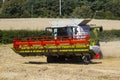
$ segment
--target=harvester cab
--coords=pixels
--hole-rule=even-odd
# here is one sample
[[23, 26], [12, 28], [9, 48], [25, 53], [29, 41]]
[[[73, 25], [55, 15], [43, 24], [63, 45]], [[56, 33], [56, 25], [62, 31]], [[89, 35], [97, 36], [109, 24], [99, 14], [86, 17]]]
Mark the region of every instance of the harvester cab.
[[48, 27], [46, 28], [46, 32], [49, 31], [52, 33], [52, 37], [53, 35], [55, 40], [56, 39], [59, 37], [64, 38], [64, 37], [68, 38], [72, 38], [73, 36], [73, 28], [75, 27], [71, 26], [65, 26], [63, 27]]
[[[90, 37], [90, 40], [93, 41], [94, 44], [93, 45], [97, 44], [98, 42], [99, 44], [99, 36], [100, 32], [104, 31], [103, 30], [102, 26], [97, 26], [92, 24], [90, 25], [86, 24], [92, 20], [83, 20], [79, 21], [81, 20], [77, 21], [79, 20], [74, 21], [73, 19], [73, 21], [71, 20], [73, 22], [68, 21], [70, 22], [66, 24], [66, 22], [63, 22], [61, 26], [61, 22], [62, 22], [61, 20], [59, 24], [58, 20], [56, 25], [55, 22], [52, 22], [54, 26], [50, 27], [47, 27], [45, 30], [47, 34], [47, 30], [48, 31], [52, 33], [52, 36], [54, 36], [54, 39], [57, 39], [58, 36], [62, 38], [66, 37], [67, 38], [69, 39], [70, 38], [78, 39], [85, 38], [87, 34], [87, 37]], [[77, 23], [74, 23], [75, 22]]]
[[82, 61], [86, 63], [89, 63], [91, 59], [97, 58], [95, 59], [101, 58], [102, 54], [100, 49], [99, 40], [99, 32], [103, 31], [102, 26], [90, 25], [86, 24], [92, 20], [71, 20], [67, 21], [53, 21], [52, 24], [54, 26], [48, 27], [46, 27], [45, 31], [48, 32], [48, 31], [52, 33], [52, 35], [50, 36], [34, 37], [30, 37], [23, 40], [24, 39], [18, 39], [18, 38], [14, 40], [13, 46], [13, 50], [17, 53], [18, 53], [23, 56], [28, 56], [45, 55], [47, 58], [47, 62], [51, 63], [54, 62], [69, 61], [73, 60]]

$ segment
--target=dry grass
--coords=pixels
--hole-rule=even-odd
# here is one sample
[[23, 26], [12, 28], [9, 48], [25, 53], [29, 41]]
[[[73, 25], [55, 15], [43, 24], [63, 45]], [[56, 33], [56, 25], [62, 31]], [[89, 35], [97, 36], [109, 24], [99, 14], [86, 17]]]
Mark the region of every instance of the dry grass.
[[[101, 60], [93, 60], [94, 64], [85, 65], [83, 64], [79, 64], [61, 63], [62, 64], [57, 63], [53, 64], [48, 64], [46, 61], [46, 57], [27, 57], [27, 58], [19, 56], [19, 55], [15, 53], [10, 49], [9, 45], [4, 45], [0, 46], [0, 80], [120, 80], [120, 58], [105, 58]], [[114, 45], [112, 49], [109, 51], [113, 52], [117, 49], [113, 48], [116, 46]], [[115, 42], [111, 42], [110, 44], [115, 44], [113, 43]], [[103, 42], [102, 47], [104, 44]], [[107, 50], [109, 49], [104, 48]]]
[[103, 42], [99, 43], [101, 44], [101, 49], [104, 55], [104, 56], [109, 57], [120, 57], [120, 41], [116, 41], [112, 42]]
[[[51, 26], [50, 22], [56, 20], [69, 20], [67, 19], [59, 19], [45, 18], [29, 18], [23, 19], [25, 18], [21, 18], [19, 19], [0, 19], [0, 29], [2, 30], [17, 29], [23, 29], [36, 30], [40, 30], [46, 28], [44, 27], [48, 27]], [[105, 30], [118, 29], [120, 29], [120, 25], [119, 27], [120, 23], [120, 21], [118, 20], [94, 20], [94, 19], [88, 24], [94, 24], [102, 26], [101, 25], [103, 26]]]
[[94, 19], [88, 24], [95, 24], [103, 26], [104, 30], [109, 30], [116, 29], [120, 29], [120, 20], [94, 20]]

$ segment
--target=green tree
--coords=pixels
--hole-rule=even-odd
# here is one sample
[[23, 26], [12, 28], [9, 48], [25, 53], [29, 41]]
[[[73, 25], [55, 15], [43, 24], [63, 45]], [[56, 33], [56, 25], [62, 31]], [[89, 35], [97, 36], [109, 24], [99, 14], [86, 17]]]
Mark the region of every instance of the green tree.
[[2, 0], [0, 0], [0, 9], [2, 6], [2, 2], [3, 4]]
[[95, 0], [95, 1], [91, 3], [91, 9], [94, 11], [99, 10], [97, 11], [101, 10], [104, 10], [105, 6], [105, 5], [107, 2], [107, 0]]
[[100, 10], [98, 11], [96, 11], [94, 17], [94, 18], [99, 19], [104, 19], [106, 16], [104, 11]]
[[91, 8], [90, 10], [90, 6], [86, 6], [84, 5], [81, 7], [76, 7], [73, 12], [72, 15], [73, 17], [84, 18], [92, 18], [93, 14]]
[[[23, 14], [27, 13], [25, 10], [24, 5], [24, 1], [26, 0], [11, 0], [7, 1], [6, 3], [3, 4], [5, 5], [1, 8], [3, 8], [2, 11], [2, 15], [5, 17], [11, 18], [22, 17], [23, 15]], [[28, 14], [28, 16], [29, 16], [29, 15]], [[24, 17], [25, 17], [25, 16], [24, 15]]]
[[120, 0], [112, 0], [108, 1], [105, 5], [105, 10], [109, 11], [117, 18], [115, 19], [120, 19]]
[[[57, 17], [59, 15], [59, 11], [58, 13], [59, 9], [58, 4], [59, 6], [58, 0], [28, 0], [26, 3], [27, 11], [28, 9], [29, 13], [30, 11], [34, 18], [35, 17]], [[32, 9], [32, 5], [33, 7], [33, 11], [31, 11]]]
[[114, 14], [110, 11], [106, 11], [105, 14], [105, 19], [115, 19], [115, 18]]
[[2, 0], [0, 0], [0, 17], [11, 18], [15, 18], [36, 17], [46, 17], [50, 18], [61, 17], [68, 17], [85, 18], [92, 18], [94, 15], [94, 18], [103, 19], [120, 19], [120, 0], [61, 0], [62, 2], [62, 16], [59, 16], [59, 0], [8, 0], [8, 1], [4, 3], [4, 5], [3, 6]]

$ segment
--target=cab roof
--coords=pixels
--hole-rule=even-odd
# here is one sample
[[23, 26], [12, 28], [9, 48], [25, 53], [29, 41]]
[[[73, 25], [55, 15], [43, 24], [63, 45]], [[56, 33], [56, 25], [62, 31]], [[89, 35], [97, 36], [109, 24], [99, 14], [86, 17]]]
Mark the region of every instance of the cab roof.
[[52, 24], [51, 28], [55, 28], [56, 26], [56, 28], [61, 27], [70, 27], [81, 26], [85, 25], [92, 20], [88, 19], [69, 19], [71, 20], [66, 20], [62, 21], [64, 20], [60, 20], [52, 21], [51, 24]]

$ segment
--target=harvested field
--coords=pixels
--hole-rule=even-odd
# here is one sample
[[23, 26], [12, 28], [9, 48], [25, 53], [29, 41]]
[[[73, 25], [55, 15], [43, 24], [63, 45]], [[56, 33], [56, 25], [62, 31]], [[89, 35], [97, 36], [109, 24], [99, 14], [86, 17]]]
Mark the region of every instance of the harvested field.
[[101, 44], [101, 49], [105, 57], [120, 57], [120, 41], [116, 41], [112, 42], [103, 42], [99, 43]]
[[[68, 19], [59, 19], [45, 18], [25, 18], [27, 19], [22, 18], [20, 19], [0, 19], [0, 29], [3, 30], [7, 30], [14, 29], [12, 30], [16, 29], [19, 30], [17, 29], [21, 30], [19, 29], [35, 30], [40, 30], [46, 28], [44, 27], [48, 27], [52, 25], [50, 23], [51, 21], [60, 20], [70, 20]], [[94, 19], [88, 24], [94, 24], [98, 25], [103, 26], [104, 30], [119, 29], [120, 29], [120, 28], [119, 24], [120, 26], [120, 21], [118, 20], [98, 20]]]
[[[101, 42], [101, 47], [104, 57], [104, 59], [98, 60], [93, 60], [93, 63], [92, 63], [88, 65], [71, 63], [58, 63], [48, 64], [46, 61], [46, 57], [42, 56], [30, 57], [22, 57], [14, 52], [13, 51], [10, 47], [11, 47], [11, 43], [10, 45], [0, 45], [0, 80], [120, 80], [120, 41], [116, 41], [112, 42]], [[49, 21], [56, 20], [58, 19], [36, 18], [30, 18], [28, 19], [0, 19], [0, 30], [8, 30], [13, 29], [21, 30], [19, 29], [36, 30], [40, 30], [45, 28], [46, 27], [51, 26], [49, 22]], [[103, 26], [105, 30], [118, 29], [120, 29], [120, 21], [116, 20], [93, 20], [88, 24], [94, 24], [101, 25]], [[65, 20], [64, 18], [63, 20]]]
[[15, 52], [14, 53], [10, 47], [12, 45], [1, 45], [0, 48], [0, 80], [120, 80], [120, 57], [114, 58], [116, 57], [108, 57], [106, 56], [114, 52], [115, 55], [119, 55], [120, 51], [118, 50], [116, 50], [116, 48], [119, 49], [120, 47], [120, 46], [116, 45], [120, 42], [109, 42], [111, 46], [111, 47], [106, 43], [101, 43], [102, 49], [107, 51], [103, 51], [105, 56], [105, 58], [101, 60], [93, 60], [93, 63], [88, 65], [81, 64], [69, 63], [58, 63], [48, 64], [46, 61], [46, 57], [42, 56], [43, 57], [36, 56], [38, 57], [22, 57], [17, 54]]

